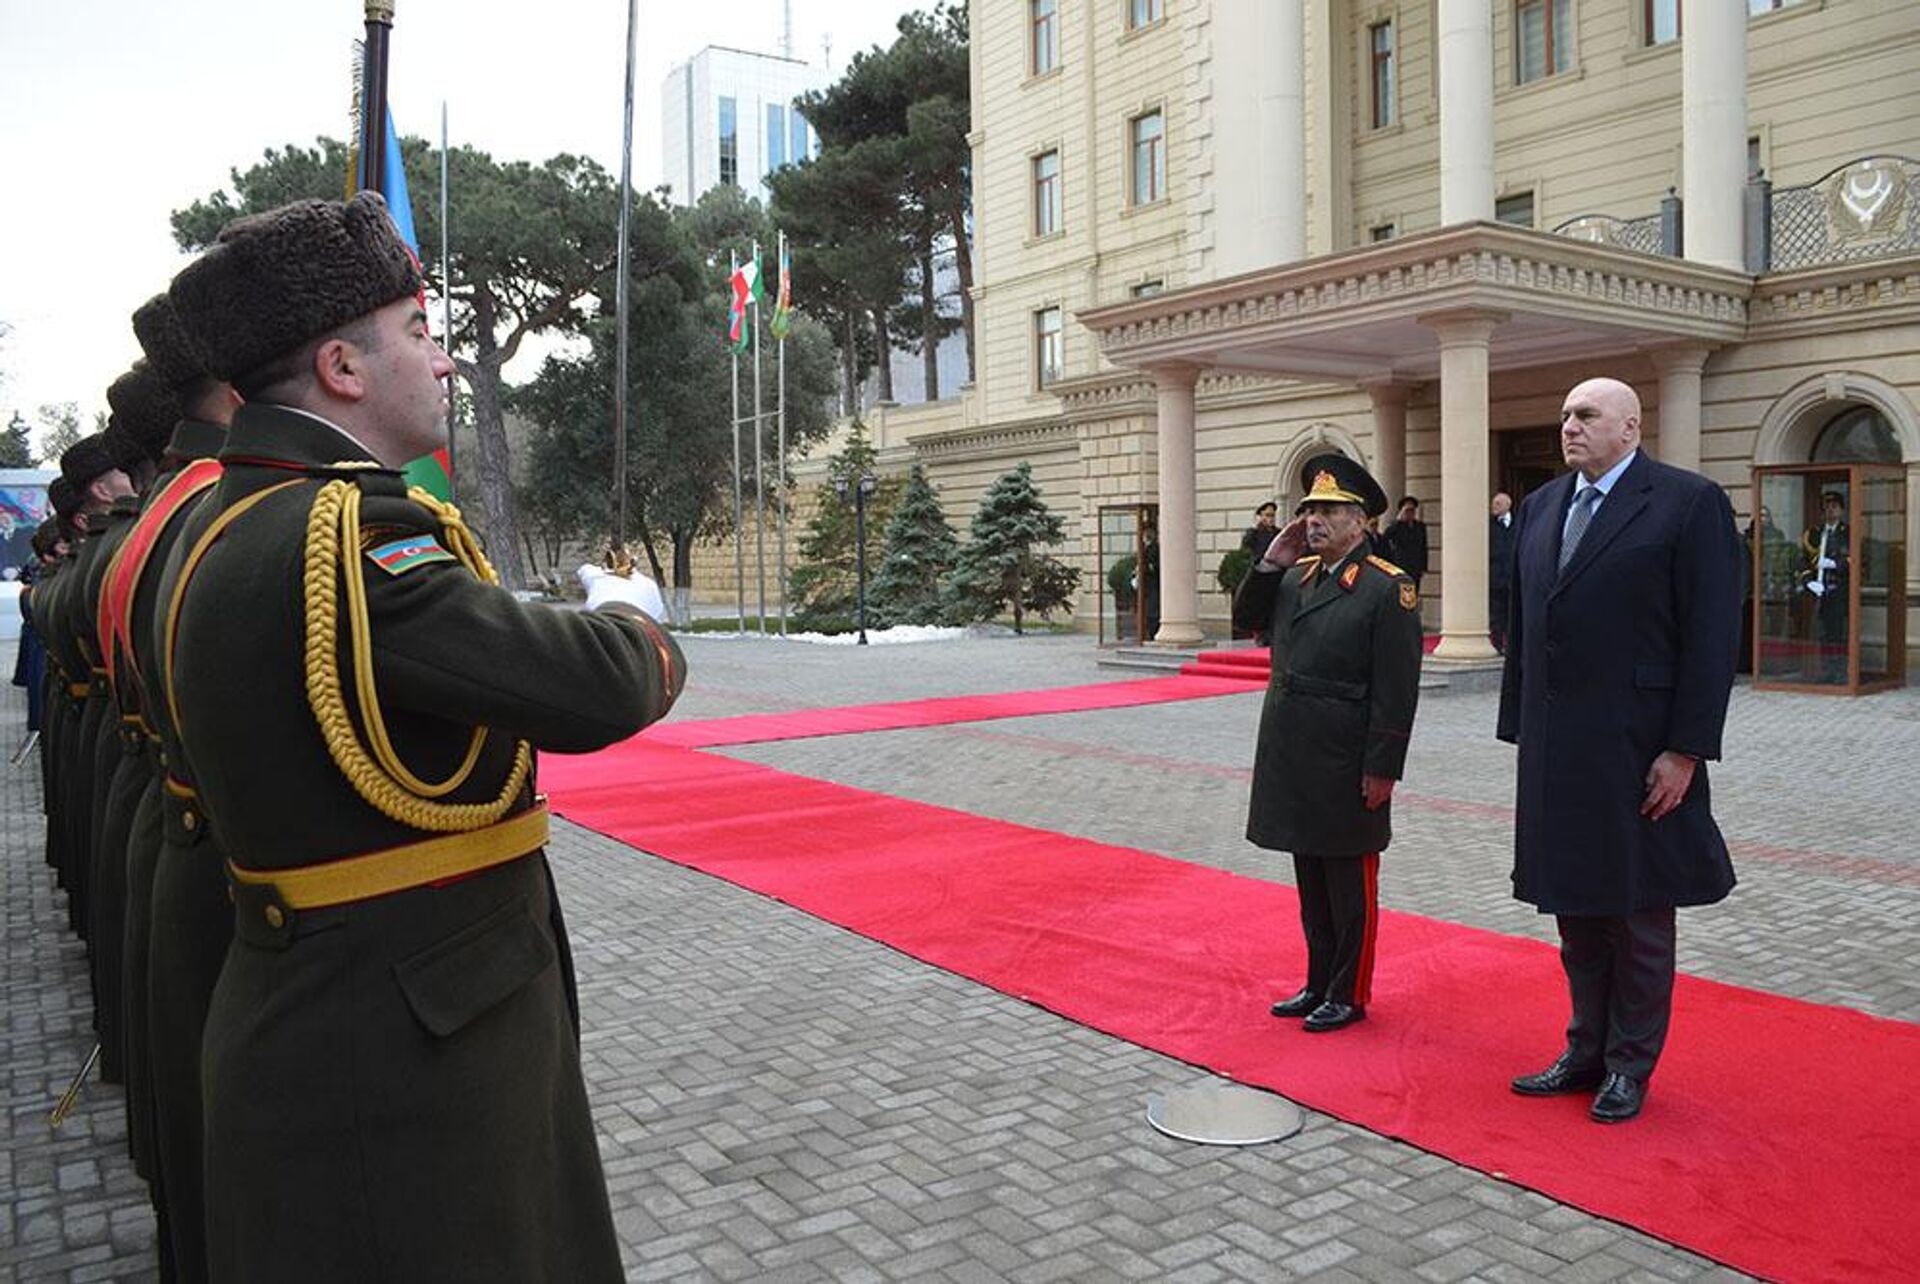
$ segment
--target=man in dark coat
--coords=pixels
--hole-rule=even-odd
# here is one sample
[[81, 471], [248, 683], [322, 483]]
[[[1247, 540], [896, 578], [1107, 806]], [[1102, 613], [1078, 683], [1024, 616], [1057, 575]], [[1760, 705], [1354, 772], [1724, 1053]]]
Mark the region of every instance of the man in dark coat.
[[1247, 835], [1262, 848], [1292, 852], [1310, 965], [1301, 991], [1272, 1006], [1275, 1017], [1305, 1017], [1304, 1029], [1317, 1034], [1364, 1018], [1374, 961], [1379, 854], [1391, 841], [1391, 791], [1401, 775], [1416, 706], [1422, 651], [1417, 587], [1403, 571], [1367, 553], [1364, 519], [1385, 509], [1387, 496], [1360, 465], [1336, 453], [1311, 458], [1302, 469], [1303, 513], [1279, 534], [1243, 581], [1234, 601], [1234, 624], [1243, 629], [1267, 627], [1272, 633], [1271, 678], [1258, 736]]
[[1844, 684], [1848, 673], [1849, 590], [1851, 569], [1850, 552], [1850, 528], [1846, 520], [1846, 497], [1835, 489], [1822, 493], [1823, 522], [1806, 528], [1800, 543], [1806, 560], [1801, 575], [1803, 589], [1813, 597], [1820, 659], [1817, 681]]
[[1276, 524], [1277, 505], [1271, 500], [1261, 504], [1255, 511], [1255, 523], [1243, 532], [1241, 547], [1251, 553], [1256, 562], [1265, 554], [1267, 547], [1278, 532]]
[[406, 489], [399, 466], [444, 444], [446, 355], [429, 334], [415, 265], [376, 194], [340, 202], [304, 201], [235, 223], [168, 291], [210, 369], [248, 399], [229, 426], [220, 481], [192, 514], [170, 558], [169, 694], [203, 822], [216, 826], [234, 892], [234, 938], [207, 1014], [203, 1053], [209, 1270], [214, 1281], [482, 1279], [616, 1281], [622, 1271], [566, 994], [544, 851], [547, 815], [533, 788], [533, 749], [586, 752], [627, 737], [668, 711], [685, 677], [679, 650], [656, 622], [626, 602], [577, 613], [522, 603], [498, 584], [456, 511]]
[[1514, 533], [1511, 497], [1504, 492], [1496, 492], [1490, 503], [1489, 558], [1488, 571], [1490, 639], [1496, 650], [1505, 653], [1514, 549]]
[[1514, 894], [1557, 918], [1572, 1008], [1564, 1052], [1546, 1070], [1513, 1079], [1513, 1090], [1529, 1096], [1594, 1091], [1590, 1115], [1599, 1122], [1621, 1122], [1638, 1114], [1669, 1025], [1674, 970], [1675, 906], [1710, 904], [1727, 896], [1735, 881], [1726, 846], [1712, 818], [1706, 759], [1719, 757], [1739, 629], [1739, 547], [1730, 507], [1722, 490], [1697, 474], [1659, 464], [1640, 452], [1640, 405], [1632, 389], [1612, 379], [1580, 383], [1565, 399], [1561, 433], [1564, 459], [1575, 470], [1528, 495], [1517, 516], [1513, 614], [1498, 719], [1498, 737], [1519, 747]]
[[1420, 502], [1416, 496], [1407, 495], [1400, 500], [1395, 521], [1382, 534], [1382, 556], [1405, 571], [1418, 587], [1429, 567], [1429, 549], [1427, 525], [1419, 517]]

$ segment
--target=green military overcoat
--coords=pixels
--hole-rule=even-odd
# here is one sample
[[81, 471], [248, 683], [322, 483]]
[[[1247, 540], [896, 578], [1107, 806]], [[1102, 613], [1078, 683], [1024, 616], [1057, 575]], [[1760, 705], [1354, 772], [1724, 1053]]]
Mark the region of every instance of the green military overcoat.
[[1369, 812], [1362, 802], [1362, 775], [1400, 779], [1416, 708], [1423, 645], [1416, 587], [1410, 577], [1388, 562], [1366, 556], [1364, 544], [1330, 572], [1313, 556], [1283, 572], [1250, 570], [1234, 600], [1233, 621], [1242, 630], [1271, 630], [1271, 676], [1258, 737], [1247, 829], [1248, 839], [1261, 847], [1312, 856], [1351, 857], [1383, 851], [1391, 838], [1391, 803]]

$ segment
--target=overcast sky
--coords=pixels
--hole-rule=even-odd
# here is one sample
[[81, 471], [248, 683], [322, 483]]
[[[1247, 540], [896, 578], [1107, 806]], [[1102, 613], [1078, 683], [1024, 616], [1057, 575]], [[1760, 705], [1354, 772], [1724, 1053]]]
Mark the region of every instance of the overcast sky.
[[[0, 318], [12, 331], [0, 344], [0, 424], [47, 402], [78, 401], [86, 417], [105, 406], [104, 387], [140, 354], [127, 318], [185, 262], [171, 241], [168, 213], [227, 184], [229, 169], [253, 163], [265, 148], [347, 133], [352, 44], [364, 31], [362, 0], [0, 0]], [[592, 156], [618, 175], [627, 11], [625, 0], [546, 0], [539, 4], [481, 0], [397, 0], [390, 66], [390, 104], [399, 131], [438, 140], [443, 100], [453, 143], [477, 146], [499, 158], [538, 160], [563, 151]], [[709, 43], [779, 53], [784, 0], [639, 0], [633, 175], [641, 191], [661, 182], [660, 85], [669, 69]], [[855, 51], [891, 41], [898, 15], [918, 0], [792, 0], [795, 57], [821, 65], [827, 38], [836, 74]]]

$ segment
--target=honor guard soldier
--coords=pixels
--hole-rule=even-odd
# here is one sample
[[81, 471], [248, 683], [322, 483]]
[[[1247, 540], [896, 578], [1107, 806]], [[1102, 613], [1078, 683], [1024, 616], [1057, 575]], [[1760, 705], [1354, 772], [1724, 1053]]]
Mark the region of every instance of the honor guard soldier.
[[568, 1005], [565, 942], [555, 931], [544, 803], [533, 791], [534, 750], [587, 752], [630, 736], [667, 712], [685, 680], [682, 656], [659, 624], [627, 603], [582, 613], [522, 603], [500, 585], [456, 510], [404, 485], [399, 467], [445, 444], [447, 355], [428, 333], [418, 269], [376, 194], [341, 202], [303, 201], [236, 222], [174, 280], [169, 297], [211, 369], [245, 396], [221, 453], [224, 474], [174, 547], [172, 600], [159, 630], [177, 734], [201, 809], [219, 834], [234, 897], [234, 937], [207, 1016], [202, 1052], [210, 1277], [218, 1281], [491, 1279], [617, 1281], [621, 1267]]
[[1387, 496], [1363, 467], [1339, 454], [1325, 454], [1309, 459], [1302, 470], [1303, 501], [1294, 520], [1276, 536], [1236, 592], [1232, 620], [1242, 630], [1271, 630], [1272, 675], [1259, 730], [1247, 832], [1250, 841], [1264, 848], [1292, 852], [1308, 954], [1308, 975], [1300, 991], [1271, 1008], [1277, 1017], [1303, 1018], [1307, 1032], [1336, 1030], [1364, 1018], [1374, 964], [1379, 856], [1391, 837], [1390, 795], [1402, 771], [1416, 707], [1422, 647], [1417, 585], [1401, 568], [1368, 553], [1366, 520], [1385, 511]]

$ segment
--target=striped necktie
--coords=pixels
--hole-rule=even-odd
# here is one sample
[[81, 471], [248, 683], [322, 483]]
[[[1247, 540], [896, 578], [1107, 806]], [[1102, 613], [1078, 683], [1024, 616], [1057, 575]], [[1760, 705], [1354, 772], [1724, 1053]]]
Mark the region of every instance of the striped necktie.
[[1564, 573], [1592, 519], [1595, 504], [1602, 495], [1597, 487], [1589, 486], [1578, 491], [1574, 497], [1565, 529], [1557, 569]]

